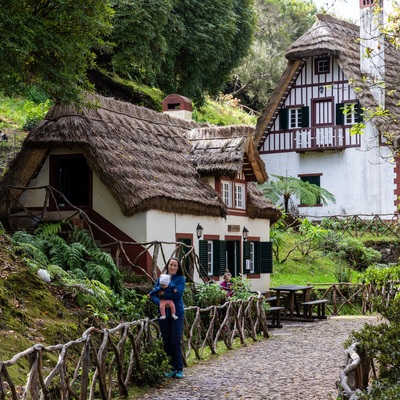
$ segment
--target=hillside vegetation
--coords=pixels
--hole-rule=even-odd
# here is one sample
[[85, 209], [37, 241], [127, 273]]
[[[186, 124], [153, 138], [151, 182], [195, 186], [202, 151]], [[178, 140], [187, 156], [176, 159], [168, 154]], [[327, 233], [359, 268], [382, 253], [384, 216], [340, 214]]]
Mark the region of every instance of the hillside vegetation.
[[[0, 233], [0, 360], [5, 360], [37, 343], [49, 345], [59, 343], [63, 343], [80, 336], [89, 320], [83, 309], [77, 307], [72, 294], [62, 288], [45, 284], [12, 250], [8, 237]], [[16, 382], [24, 383], [15, 376]], [[26, 375], [22, 374], [20, 379], [24, 379]]]

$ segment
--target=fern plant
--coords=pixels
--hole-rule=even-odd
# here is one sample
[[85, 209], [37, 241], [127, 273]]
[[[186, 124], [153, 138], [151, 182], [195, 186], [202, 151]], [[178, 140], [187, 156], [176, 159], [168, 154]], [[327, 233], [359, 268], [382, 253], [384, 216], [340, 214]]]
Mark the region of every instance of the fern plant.
[[122, 292], [122, 276], [115, 264], [111, 256], [98, 248], [88, 232], [78, 228], [73, 227], [68, 239], [66, 240], [61, 237], [62, 228], [66, 225], [65, 220], [55, 224], [43, 224], [36, 229], [33, 235], [23, 231], [19, 231], [14, 234], [12, 241], [15, 250], [27, 258], [26, 262], [35, 269], [41, 268], [46, 269], [50, 265], [57, 265], [66, 271], [70, 271], [75, 278], [79, 280], [88, 279], [98, 281], [114, 290], [117, 294]]

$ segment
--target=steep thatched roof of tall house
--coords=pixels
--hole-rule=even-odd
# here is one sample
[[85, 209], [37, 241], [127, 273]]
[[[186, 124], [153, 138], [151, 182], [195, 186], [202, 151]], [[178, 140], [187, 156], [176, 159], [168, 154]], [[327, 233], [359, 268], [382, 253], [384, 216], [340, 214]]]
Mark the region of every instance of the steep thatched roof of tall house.
[[[377, 104], [372, 95], [370, 86], [360, 70], [360, 26], [337, 19], [327, 14], [317, 14], [317, 20], [307, 32], [293, 43], [286, 53], [288, 64], [276, 88], [257, 123], [255, 135], [257, 145], [261, 141], [266, 131], [273, 123], [277, 116], [279, 105], [286, 97], [308, 57], [323, 55], [331, 55], [336, 58], [351, 86], [355, 88], [362, 107], [375, 109]], [[399, 82], [400, 76], [400, 54], [391, 43], [385, 43], [385, 86], [386, 90], [385, 105], [392, 115], [391, 119], [376, 118], [375, 123], [379, 126], [383, 133], [390, 132], [396, 135], [400, 134], [398, 123], [400, 116], [400, 110], [397, 105], [400, 100]]]
[[[56, 105], [51, 109], [46, 117], [27, 137], [20, 152], [10, 165], [0, 184], [0, 218], [6, 217], [7, 211], [4, 204], [6, 199], [6, 185], [25, 187], [40, 169], [43, 162], [51, 149], [60, 148], [79, 149], [85, 157], [89, 165], [112, 194], [125, 216], [131, 216], [136, 213], [153, 209], [185, 214], [219, 216], [224, 217], [226, 213], [226, 206], [218, 194], [201, 177], [190, 161], [192, 148], [188, 138], [203, 129], [214, 129], [189, 121], [180, 119], [130, 104], [98, 96], [91, 96], [91, 105], [78, 110], [70, 106]], [[238, 170], [243, 164], [243, 145], [242, 147], [242, 159], [237, 158], [235, 154], [225, 154], [226, 160], [217, 168], [225, 174], [234, 169]], [[264, 169], [263, 161], [257, 168]], [[253, 172], [261, 176], [259, 172]]]

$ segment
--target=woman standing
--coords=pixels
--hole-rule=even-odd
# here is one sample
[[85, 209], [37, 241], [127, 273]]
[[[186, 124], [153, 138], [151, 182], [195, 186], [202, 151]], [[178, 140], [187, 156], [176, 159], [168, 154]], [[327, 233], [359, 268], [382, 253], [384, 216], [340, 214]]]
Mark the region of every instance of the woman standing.
[[[167, 261], [165, 273], [171, 275], [171, 280], [177, 292], [168, 291], [170, 292], [159, 291], [157, 294], [151, 296], [151, 300], [159, 307], [160, 297], [167, 300], [173, 300], [175, 306], [177, 319], [173, 319], [171, 316], [170, 309], [167, 309], [166, 319], [159, 320], [159, 325], [163, 340], [165, 351], [170, 359], [171, 371], [165, 375], [168, 377], [183, 378], [183, 362], [181, 346], [181, 339], [183, 331], [184, 321], [184, 307], [182, 298], [185, 288], [185, 279], [183, 275], [183, 270], [180, 262], [177, 258], [173, 257]], [[155, 286], [159, 285], [159, 281], [158, 279]]]

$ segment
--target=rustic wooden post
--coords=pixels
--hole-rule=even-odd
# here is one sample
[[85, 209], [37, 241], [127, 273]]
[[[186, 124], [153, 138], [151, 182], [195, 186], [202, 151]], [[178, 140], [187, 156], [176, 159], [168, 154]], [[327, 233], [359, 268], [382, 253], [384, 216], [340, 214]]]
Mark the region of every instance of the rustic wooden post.
[[90, 357], [90, 342], [89, 337], [88, 337], [85, 343], [84, 352], [82, 359], [81, 383], [80, 400], [86, 400], [87, 398], [87, 394], [89, 383], [89, 379]]
[[333, 309], [333, 315], [335, 315], [337, 314], [336, 291], [336, 286], [337, 285], [333, 284], [332, 289], [332, 293]]
[[155, 242], [154, 245], [154, 249], [152, 261], [152, 276], [154, 280], [157, 280], [157, 262], [159, 253], [160, 245], [158, 242]]

